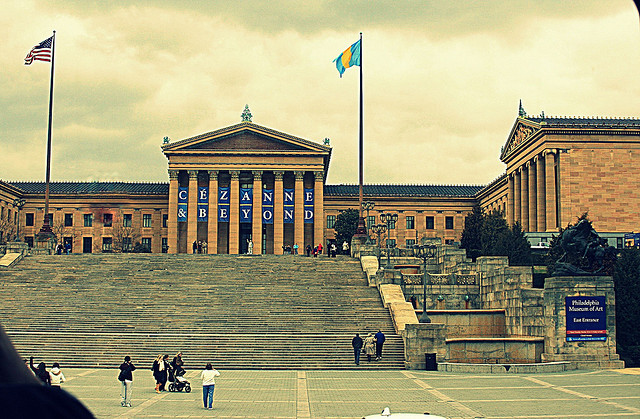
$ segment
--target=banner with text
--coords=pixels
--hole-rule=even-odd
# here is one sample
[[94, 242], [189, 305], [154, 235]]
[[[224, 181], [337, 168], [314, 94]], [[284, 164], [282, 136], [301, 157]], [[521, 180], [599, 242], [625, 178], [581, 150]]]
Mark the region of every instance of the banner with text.
[[197, 222], [204, 222], [208, 221], [208, 208], [209, 196], [208, 187], [198, 187], [198, 201], [197, 206], [198, 204]]
[[606, 314], [606, 304], [604, 296], [574, 296], [565, 298], [566, 310], [566, 341], [606, 341], [607, 337]]
[[253, 194], [253, 188], [240, 188], [240, 223], [252, 223]]
[[229, 222], [230, 195], [230, 187], [218, 187], [218, 222]]
[[284, 208], [283, 211], [284, 219], [284, 223], [294, 223], [294, 215], [295, 203], [294, 199], [295, 195], [295, 189], [291, 188], [284, 188], [283, 204]]
[[304, 223], [309, 223], [309, 224], [314, 222], [314, 189], [304, 189]]
[[188, 187], [178, 187], [178, 211], [177, 218], [178, 222], [187, 222], [188, 195]]
[[262, 220], [263, 224], [273, 224], [274, 220], [273, 215], [274, 217], [274, 203], [273, 199], [274, 195], [274, 189], [263, 189], [262, 194]]

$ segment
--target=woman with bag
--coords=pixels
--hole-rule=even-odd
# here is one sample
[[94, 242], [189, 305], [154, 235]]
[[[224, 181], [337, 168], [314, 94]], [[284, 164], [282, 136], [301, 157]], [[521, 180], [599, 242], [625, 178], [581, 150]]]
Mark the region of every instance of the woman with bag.
[[153, 375], [156, 381], [155, 389], [156, 393], [160, 393], [161, 391], [165, 391], [165, 385], [167, 381], [168, 374], [168, 370], [170, 366], [168, 362], [168, 355], [159, 355], [154, 361], [152, 367]]
[[132, 373], [136, 368], [131, 362], [131, 357], [127, 355], [124, 359], [124, 362], [120, 366], [120, 371], [118, 379], [122, 384], [121, 393], [121, 407], [131, 407], [131, 400], [132, 382], [133, 380]]

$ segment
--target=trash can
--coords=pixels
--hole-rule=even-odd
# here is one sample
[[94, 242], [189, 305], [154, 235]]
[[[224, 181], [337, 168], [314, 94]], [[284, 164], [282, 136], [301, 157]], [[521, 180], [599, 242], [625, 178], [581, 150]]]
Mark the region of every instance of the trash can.
[[425, 370], [430, 371], [437, 371], [437, 368], [436, 353], [425, 353]]

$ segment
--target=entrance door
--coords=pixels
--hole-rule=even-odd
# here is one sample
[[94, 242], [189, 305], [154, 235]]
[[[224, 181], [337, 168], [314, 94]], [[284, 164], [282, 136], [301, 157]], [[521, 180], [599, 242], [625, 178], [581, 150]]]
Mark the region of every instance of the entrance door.
[[83, 253], [92, 253], [92, 237], [83, 237]]
[[239, 248], [240, 254], [246, 254], [248, 250], [248, 242], [252, 237], [252, 223], [240, 223], [239, 236]]

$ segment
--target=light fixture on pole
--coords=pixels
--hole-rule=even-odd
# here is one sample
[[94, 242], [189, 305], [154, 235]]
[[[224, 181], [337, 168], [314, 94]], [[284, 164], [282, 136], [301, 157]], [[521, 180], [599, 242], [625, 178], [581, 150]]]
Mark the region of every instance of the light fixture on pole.
[[393, 267], [390, 261], [390, 231], [392, 228], [392, 224], [395, 228], [395, 224], [398, 218], [398, 214], [394, 213], [381, 213], [380, 218], [383, 223], [386, 223], [388, 235], [386, 240], [387, 258], [387, 263], [384, 269], [392, 269]]
[[365, 221], [366, 235], [367, 235], [366, 242], [365, 244], [370, 245], [371, 245], [371, 242], [369, 230], [369, 211], [375, 207], [375, 203], [370, 201], [366, 201], [362, 203], [362, 209], [366, 211], [367, 215], [367, 217]]
[[21, 198], [18, 198], [14, 199], [13, 204], [17, 209], [17, 213], [16, 218], [17, 218], [16, 227], [16, 241], [20, 241], [19, 229], [20, 225], [20, 211], [24, 206], [26, 204], [26, 200]]
[[377, 235], [377, 240], [378, 250], [377, 254], [378, 262], [378, 266], [380, 266], [380, 239], [382, 234], [384, 234], [387, 228], [385, 224], [381, 223], [380, 223], [373, 225], [371, 228], [373, 233]]
[[436, 258], [438, 249], [436, 245], [415, 245], [413, 248], [415, 252], [415, 255], [423, 261], [423, 276], [422, 280], [423, 286], [423, 312], [419, 320], [420, 323], [431, 323], [431, 319], [427, 316], [426, 293], [426, 263], [428, 259]]

